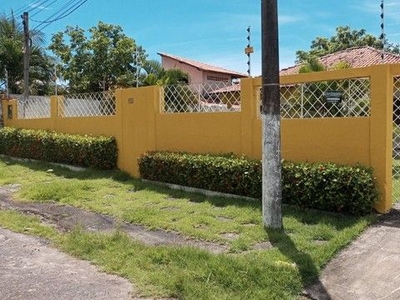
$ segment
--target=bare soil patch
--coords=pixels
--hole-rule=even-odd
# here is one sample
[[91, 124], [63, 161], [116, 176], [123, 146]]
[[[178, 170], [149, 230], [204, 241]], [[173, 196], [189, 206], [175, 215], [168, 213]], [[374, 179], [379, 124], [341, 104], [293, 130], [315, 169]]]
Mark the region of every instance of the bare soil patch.
[[97, 232], [110, 232], [117, 229], [121, 230], [125, 232], [134, 239], [149, 246], [166, 245], [192, 246], [215, 253], [222, 253], [228, 251], [228, 246], [221, 244], [195, 240], [183, 236], [178, 233], [174, 232], [159, 230], [150, 230], [144, 226], [126, 223], [121, 222], [110, 216], [89, 211], [76, 207], [51, 203], [19, 202], [13, 200], [12, 195], [19, 187], [18, 185], [9, 185], [5, 186], [0, 186], [0, 209], [15, 210], [27, 214], [35, 215], [40, 217], [42, 222], [55, 226], [58, 230], [67, 232], [80, 225], [85, 230]]

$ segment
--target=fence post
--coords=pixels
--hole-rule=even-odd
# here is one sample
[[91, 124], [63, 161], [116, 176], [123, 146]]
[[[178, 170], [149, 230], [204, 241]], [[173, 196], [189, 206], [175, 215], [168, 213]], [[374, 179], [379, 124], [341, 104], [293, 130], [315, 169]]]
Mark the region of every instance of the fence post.
[[388, 212], [392, 206], [392, 125], [393, 107], [392, 103], [393, 99], [393, 81], [389, 65], [376, 65], [371, 68], [371, 106], [370, 129], [370, 155], [371, 165], [377, 178], [380, 195], [380, 201], [375, 205], [375, 209], [381, 213]]
[[119, 152], [118, 167], [136, 177], [140, 176], [137, 160], [144, 152], [156, 149], [156, 115], [159, 111], [160, 91], [160, 87], [156, 86], [144, 87], [119, 90], [116, 94], [118, 100], [117, 104], [121, 106], [121, 132], [117, 139]]
[[6, 112], [7, 110], [7, 103], [8, 101], [4, 99], [0, 99], [0, 107], [1, 105], [0, 113], [1, 111], [0, 122], [1, 122], [0, 127], [5, 126], [7, 125], [5, 123], [7, 118]]
[[56, 131], [58, 131], [58, 118], [59, 116], [58, 111], [58, 107], [60, 99], [58, 96], [51, 96], [50, 99], [50, 109], [51, 127], [52, 127], [51, 130]]
[[18, 118], [18, 114], [17, 109], [18, 109], [17, 100], [13, 99], [2, 100], [3, 110], [3, 118], [4, 126], [7, 127], [12, 126], [12, 123]]

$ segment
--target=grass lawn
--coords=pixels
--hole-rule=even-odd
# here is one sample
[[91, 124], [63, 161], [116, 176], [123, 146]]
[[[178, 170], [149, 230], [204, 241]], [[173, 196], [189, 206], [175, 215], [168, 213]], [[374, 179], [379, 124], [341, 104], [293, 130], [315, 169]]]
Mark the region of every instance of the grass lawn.
[[[0, 158], [0, 185], [19, 184], [21, 189], [13, 196], [21, 201], [49, 202], [74, 206], [113, 216], [122, 221], [144, 225], [150, 229], [162, 229], [177, 232], [192, 239], [208, 241], [227, 245], [229, 252], [221, 254], [214, 254], [193, 247], [173, 246], [149, 246], [136, 242], [118, 230], [112, 234], [88, 233], [77, 227], [74, 231], [67, 233], [58, 232], [52, 227], [41, 223], [39, 218], [8, 211], [0, 211], [0, 226], [16, 231], [48, 238], [59, 248], [82, 259], [89, 260], [103, 269], [130, 279], [145, 297], [174, 297], [180, 299], [296, 299], [304, 287], [316, 278], [324, 265], [341, 249], [361, 233], [372, 221], [372, 217], [356, 218], [313, 211], [301, 211], [284, 206], [283, 213], [284, 232], [264, 230], [261, 218], [261, 203], [215, 197], [171, 190], [134, 179], [119, 171], [92, 171], [75, 172], [64, 168], [42, 163], [13, 161], [7, 158]], [[269, 249], [253, 250], [254, 245], [267, 242], [274, 246]]]

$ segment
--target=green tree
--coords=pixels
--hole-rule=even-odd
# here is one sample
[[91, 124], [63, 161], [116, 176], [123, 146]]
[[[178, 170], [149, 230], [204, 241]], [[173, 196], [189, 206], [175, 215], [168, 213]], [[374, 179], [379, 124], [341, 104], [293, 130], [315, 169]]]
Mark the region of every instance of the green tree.
[[[22, 26], [12, 13], [9, 17], [3, 14], [0, 18], [0, 80], [4, 81], [7, 73], [8, 77], [9, 89], [11, 93], [22, 93], [24, 58], [24, 34]], [[47, 92], [50, 84], [50, 76], [52, 68], [52, 62], [49, 56], [45, 52], [42, 46], [44, 42], [44, 37], [43, 32], [32, 30], [30, 36], [32, 44], [30, 54], [30, 93], [39, 94], [43, 94]]]
[[155, 85], [164, 86], [164, 110], [170, 112], [182, 112], [193, 111], [197, 104], [197, 98], [195, 94], [187, 85], [189, 82], [189, 75], [183, 71], [177, 68], [167, 69], [169, 70], [164, 69], [158, 61], [154, 60], [149, 60], [144, 63], [143, 68], [146, 74], [142, 82], [143, 86], [148, 86]]
[[138, 46], [134, 39], [130, 38], [124, 34], [120, 26], [99, 22], [96, 27], [88, 29], [89, 37], [87, 37], [84, 30], [78, 27], [74, 27], [68, 26], [64, 32], [59, 32], [53, 35], [49, 48], [61, 62], [57, 70], [69, 84], [70, 92], [92, 92], [109, 90], [118, 87], [122, 87], [135, 86], [139, 69], [138, 65], [143, 64], [147, 55], [142, 47]]
[[[367, 33], [365, 29], [353, 30], [348, 26], [340, 26], [336, 28], [336, 35], [329, 38], [323, 37], [318, 37], [311, 42], [311, 46], [309, 51], [298, 50], [296, 53], [297, 61], [298, 63], [307, 62], [313, 57], [319, 57], [353, 47], [362, 46], [370, 46], [378, 49], [382, 49], [382, 42], [379, 38]], [[399, 51], [399, 46], [394, 44], [390, 44], [385, 41], [385, 50], [389, 52], [398, 53]]]
[[148, 60], [144, 62], [143, 69], [146, 73], [146, 75], [143, 80], [142, 84], [146, 86], [153, 85], [171, 85], [183, 83], [189, 83], [189, 75], [183, 71], [177, 68], [174, 68], [166, 70], [162, 66], [158, 61], [154, 60]]

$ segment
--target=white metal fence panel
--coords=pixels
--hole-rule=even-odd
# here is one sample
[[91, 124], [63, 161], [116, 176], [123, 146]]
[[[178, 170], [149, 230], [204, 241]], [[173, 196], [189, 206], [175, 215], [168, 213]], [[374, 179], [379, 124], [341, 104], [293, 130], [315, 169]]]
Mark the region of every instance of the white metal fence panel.
[[115, 96], [113, 92], [100, 92], [98, 93], [89, 93], [70, 95], [64, 95], [64, 101], [59, 102], [58, 110], [59, 116], [64, 117], [83, 117], [100, 116], [115, 115], [116, 109]]
[[240, 86], [239, 84], [233, 84], [229, 82], [208, 82], [206, 83], [182, 85], [184, 84], [172, 85], [167, 85], [162, 87], [161, 112], [164, 113], [202, 113], [225, 112], [236, 112], [241, 111], [240, 99], [241, 95]]
[[292, 85], [281, 86], [281, 112], [282, 118], [311, 118], [354, 117], [369, 116], [370, 112], [370, 80], [366, 78], [355, 78], [351, 79], [329, 81], [305, 83]]
[[400, 199], [400, 77], [395, 77], [393, 83], [393, 149], [392, 172], [392, 196], [394, 202], [398, 202]]
[[[369, 78], [353, 78], [351, 79], [336, 80], [328, 81], [312, 82], [296, 84], [281, 85], [280, 89], [281, 111], [281, 117], [285, 119], [314, 118], [358, 117], [370, 116], [371, 99], [370, 92], [370, 82]], [[261, 108], [261, 102], [262, 96], [260, 87], [258, 95], [258, 101]]]
[[17, 115], [18, 119], [30, 119], [51, 118], [50, 96], [30, 96], [25, 100], [22, 95], [11, 95], [11, 99], [12, 98], [17, 100]]

